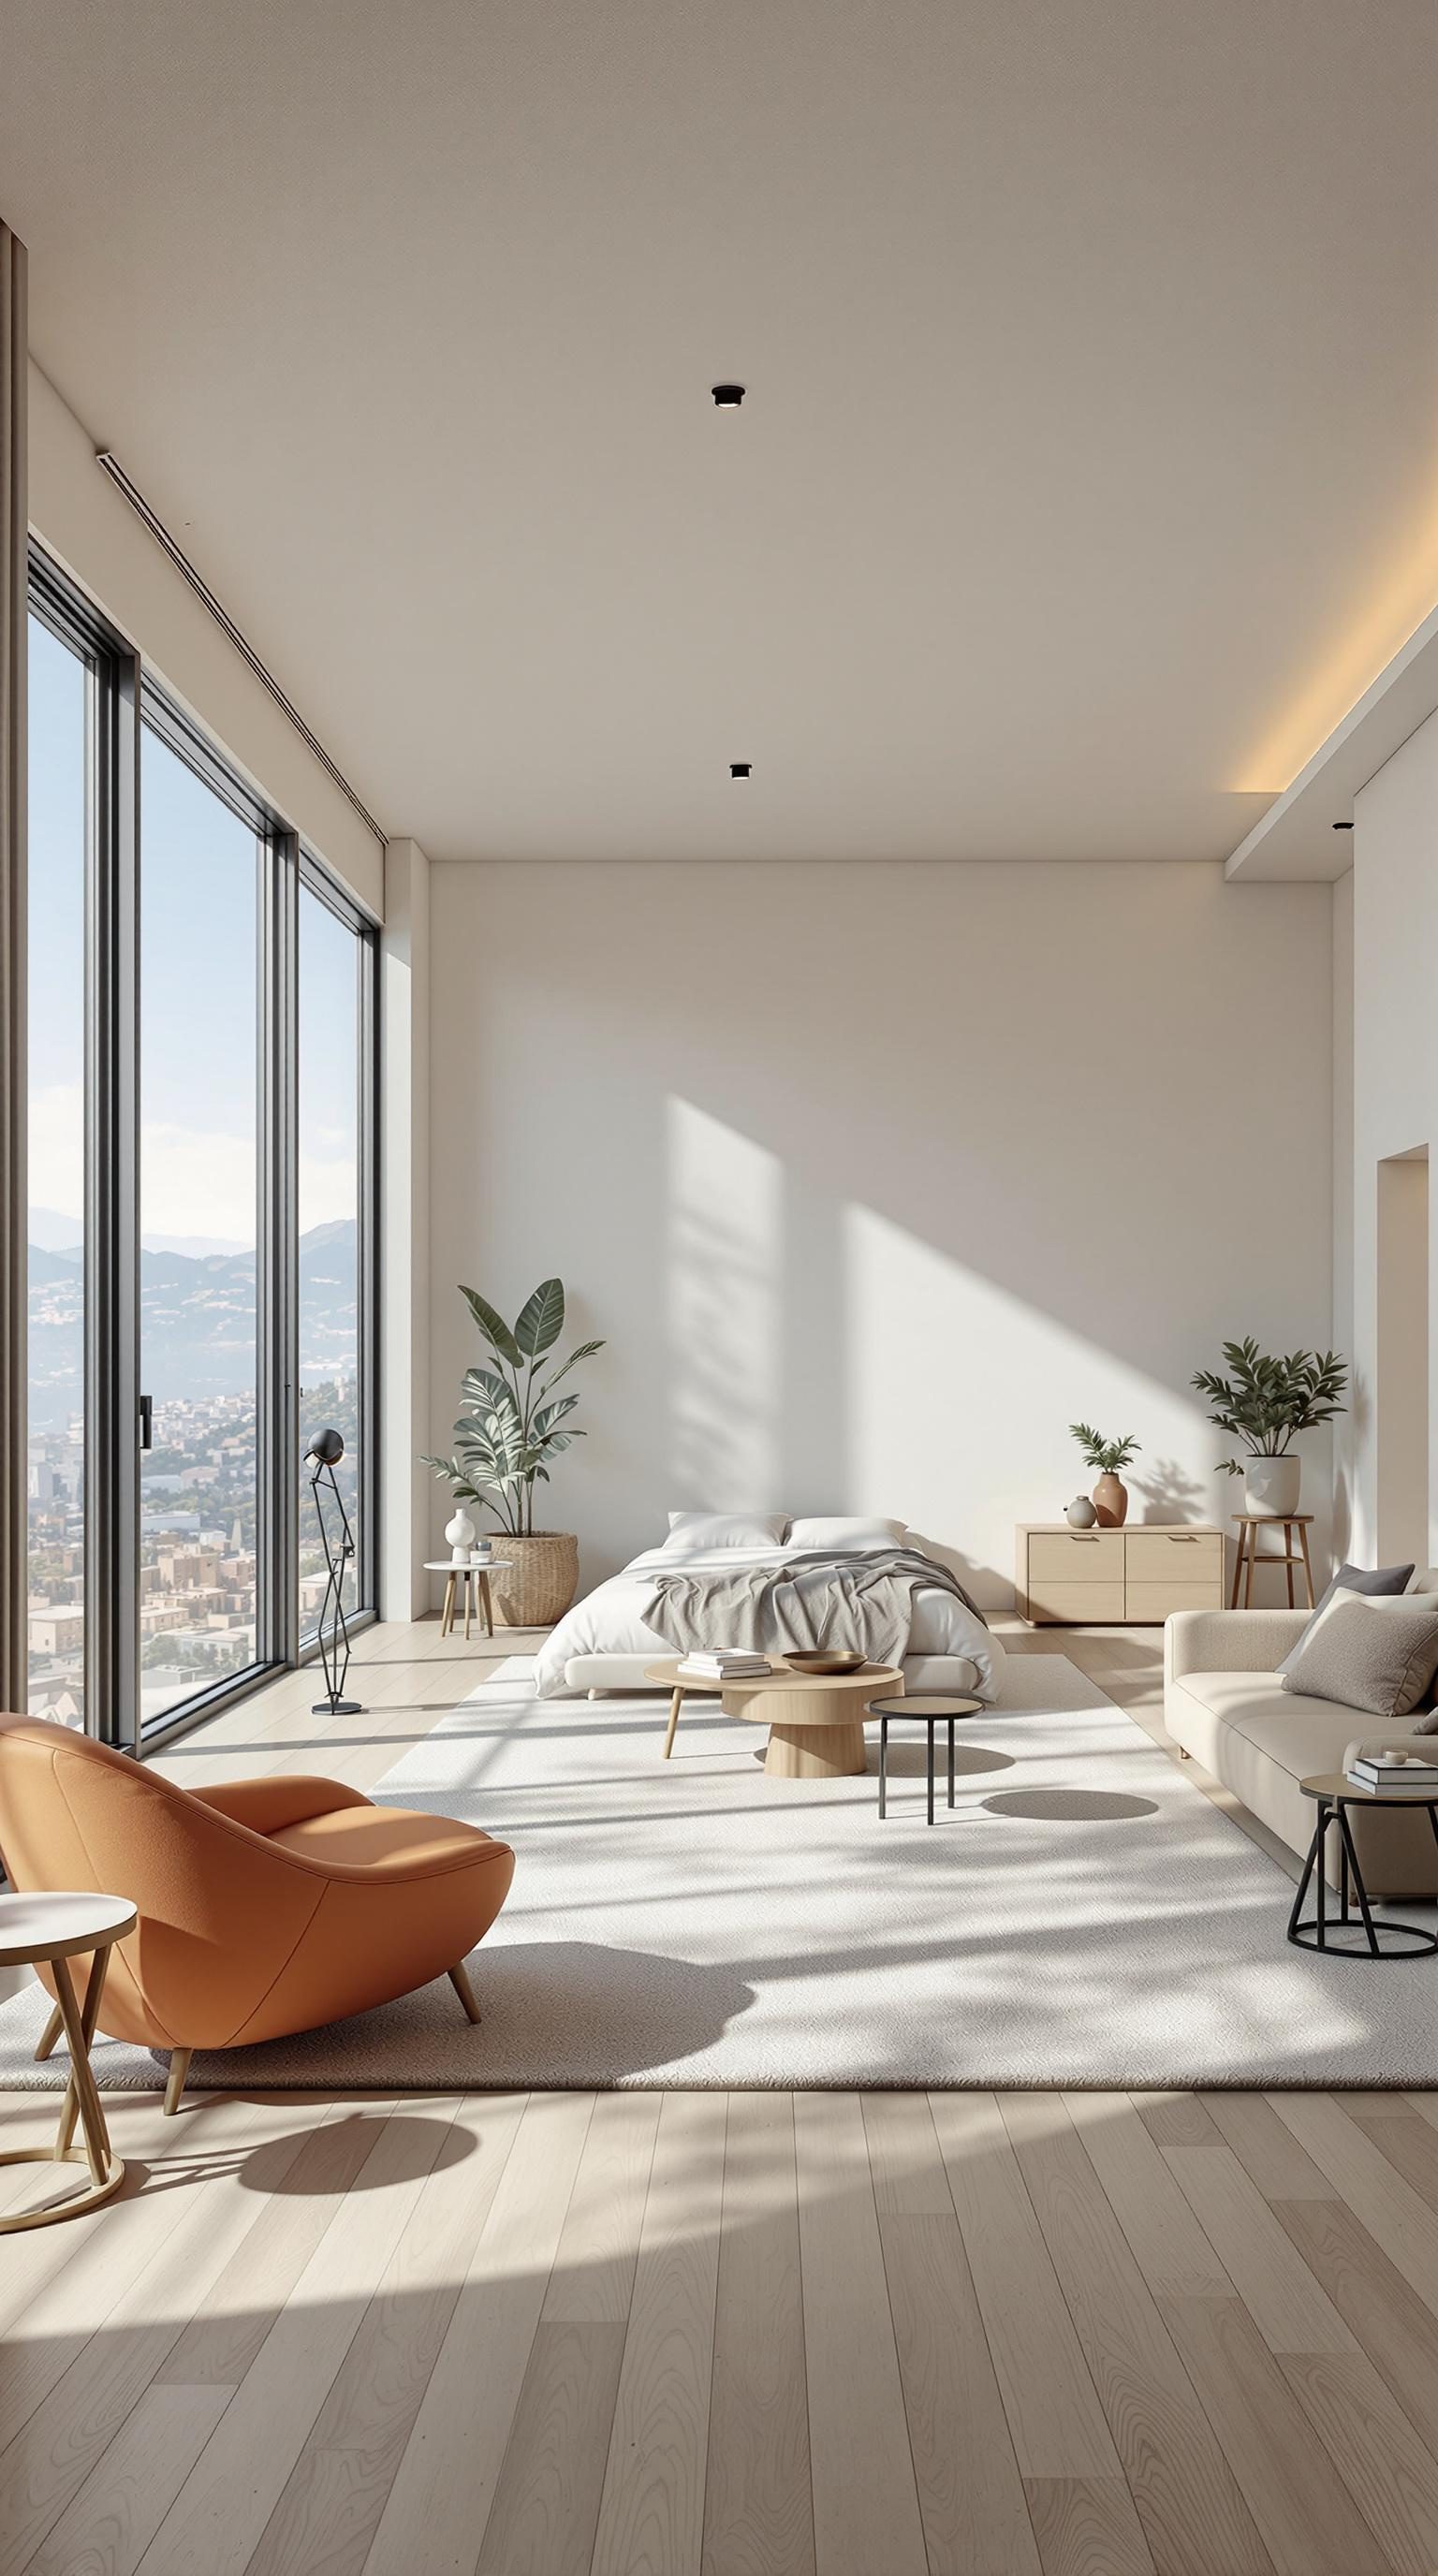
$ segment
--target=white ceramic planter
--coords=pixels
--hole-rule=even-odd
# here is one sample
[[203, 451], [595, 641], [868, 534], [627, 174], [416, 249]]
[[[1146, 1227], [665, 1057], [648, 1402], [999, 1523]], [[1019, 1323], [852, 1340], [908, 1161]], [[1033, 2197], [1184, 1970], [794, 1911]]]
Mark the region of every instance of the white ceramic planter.
[[1276, 1457], [1250, 1457], [1246, 1465], [1244, 1509], [1250, 1514], [1279, 1517], [1296, 1513], [1300, 1504], [1301, 1460], [1294, 1452]]

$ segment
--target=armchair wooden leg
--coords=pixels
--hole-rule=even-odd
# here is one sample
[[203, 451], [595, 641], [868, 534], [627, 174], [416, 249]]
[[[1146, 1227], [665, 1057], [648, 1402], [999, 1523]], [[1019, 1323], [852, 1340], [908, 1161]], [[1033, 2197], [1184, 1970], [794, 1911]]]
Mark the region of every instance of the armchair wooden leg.
[[473, 1992], [465, 1964], [461, 1962], [450, 1969], [449, 1977], [471, 2023], [480, 2024], [481, 2014]]
[[171, 2054], [164, 2095], [164, 2111], [166, 2115], [174, 2115], [178, 2110], [187, 2079], [192, 2050], [187, 2047], [174, 2049]]
[[63, 2024], [63, 2017], [58, 2003], [53, 2009], [34, 2053], [35, 2062], [44, 2062], [51, 2055], [61, 2035]]

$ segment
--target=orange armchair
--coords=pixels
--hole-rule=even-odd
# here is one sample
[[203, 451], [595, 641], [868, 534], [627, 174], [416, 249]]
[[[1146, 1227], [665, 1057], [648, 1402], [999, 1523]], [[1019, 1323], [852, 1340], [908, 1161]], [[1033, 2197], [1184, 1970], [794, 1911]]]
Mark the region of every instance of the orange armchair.
[[[114, 1948], [100, 2003], [99, 2026], [109, 2035], [172, 2053], [165, 2109], [177, 2108], [193, 2048], [238, 2046], [299, 2032], [381, 2004], [448, 1973], [472, 2020], [479, 2019], [463, 1962], [497, 1917], [513, 1879], [511, 1847], [460, 1822], [384, 1807], [334, 1780], [284, 1775], [229, 1783], [191, 1794], [119, 1752], [44, 1720], [0, 1718], [0, 1856], [17, 1891], [89, 1890], [126, 1894], [140, 1911], [137, 1930]], [[39, 2054], [59, 2035], [53, 2022]]]

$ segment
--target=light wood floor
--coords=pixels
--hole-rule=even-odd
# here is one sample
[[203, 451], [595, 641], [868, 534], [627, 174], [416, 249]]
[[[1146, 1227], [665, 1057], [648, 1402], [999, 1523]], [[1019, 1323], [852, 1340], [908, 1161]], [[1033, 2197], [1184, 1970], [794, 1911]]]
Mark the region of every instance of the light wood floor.
[[[131, 2164], [123, 2197], [77, 2222], [0, 2241], [0, 2567], [17, 2576], [781, 2576], [1171, 2576], [1430, 2576], [1438, 2551], [1438, 2097], [1397, 2095], [671, 2094], [194, 2098], [169, 2122], [151, 2099], [109, 2097], [117, 2143]], [[312, 1721], [313, 1676], [290, 1677], [165, 1758], [179, 1779], [319, 1767], [368, 1785], [474, 1681], [478, 1658], [429, 1627], [372, 1631], [355, 1656], [361, 1719]], [[1128, 1631], [1028, 1641], [1070, 1653], [1145, 1720], [1154, 1711], [1156, 1640]], [[0, 2096], [0, 2146], [36, 2141], [54, 2106]], [[0, 2171], [0, 2201], [34, 2185]]]

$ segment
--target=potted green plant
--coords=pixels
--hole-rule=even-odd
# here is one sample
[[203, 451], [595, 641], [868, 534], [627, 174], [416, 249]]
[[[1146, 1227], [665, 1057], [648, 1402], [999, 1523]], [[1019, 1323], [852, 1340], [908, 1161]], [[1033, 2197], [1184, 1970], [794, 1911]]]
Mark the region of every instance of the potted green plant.
[[489, 1359], [466, 1369], [451, 1458], [424, 1457], [437, 1478], [450, 1486], [459, 1504], [473, 1503], [493, 1513], [503, 1534], [507, 1571], [496, 1589], [498, 1614], [509, 1626], [550, 1626], [568, 1608], [578, 1584], [577, 1538], [571, 1533], [534, 1529], [535, 1486], [549, 1481], [549, 1465], [583, 1433], [570, 1418], [580, 1399], [575, 1390], [558, 1397], [554, 1391], [573, 1366], [605, 1347], [601, 1339], [580, 1343], [556, 1366], [543, 1366], [563, 1331], [566, 1307], [564, 1283], [553, 1277], [541, 1283], [525, 1303], [512, 1327], [480, 1293], [462, 1284], [460, 1291], [488, 1347]]
[[1092, 1498], [1100, 1525], [1111, 1528], [1121, 1527], [1126, 1519], [1129, 1496], [1119, 1473], [1138, 1452], [1140, 1445], [1133, 1434], [1109, 1441], [1085, 1423], [1070, 1424], [1070, 1431], [1090, 1468], [1101, 1471]]
[[1243, 1444], [1243, 1455], [1220, 1461], [1220, 1471], [1245, 1477], [1244, 1509], [1250, 1514], [1280, 1518], [1297, 1512], [1300, 1497], [1301, 1459], [1290, 1449], [1294, 1437], [1343, 1413], [1348, 1376], [1345, 1362], [1331, 1350], [1321, 1354], [1301, 1349], [1284, 1356], [1265, 1356], [1252, 1336], [1222, 1345], [1229, 1376], [1199, 1370], [1190, 1383], [1210, 1401], [1209, 1421]]

